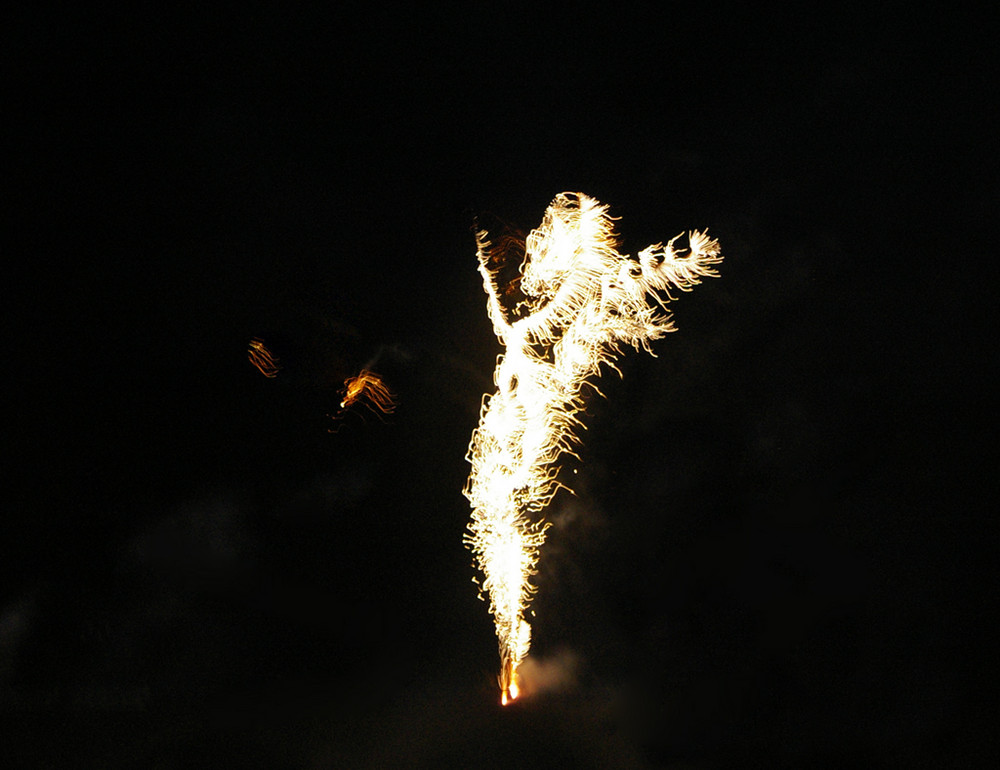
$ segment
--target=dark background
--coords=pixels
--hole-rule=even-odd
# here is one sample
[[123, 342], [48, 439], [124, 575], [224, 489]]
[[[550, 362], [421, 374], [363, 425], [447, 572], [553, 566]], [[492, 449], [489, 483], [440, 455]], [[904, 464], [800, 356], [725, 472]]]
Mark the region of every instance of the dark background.
[[[457, 10], [357, 6], [179, 14], [148, 4], [127, 16], [30, 12], [5, 23], [8, 215], [4, 249], [9, 424], [0, 559], [0, 688], [6, 767], [972, 767], [986, 764], [998, 718], [988, 617], [995, 595], [987, 377], [993, 354], [995, 264], [981, 234], [996, 215], [997, 176], [986, 19], [903, 14], [762, 16], [758, 10], [547, 12], [476, 4]], [[583, 452], [564, 469], [578, 495], [556, 497], [538, 579], [533, 652], [546, 661], [576, 662], [566, 688], [499, 708], [495, 636], [461, 537], [468, 518], [465, 452], [500, 349], [487, 319], [472, 230], [476, 218], [529, 230], [562, 190], [585, 192], [612, 206], [628, 254], [692, 228], [707, 228], [723, 245], [722, 275], [672, 303], [679, 331], [654, 345], [657, 357], [630, 350], [587, 407]], [[367, 364], [383, 375], [400, 398], [398, 412], [382, 420], [362, 409], [333, 424], [343, 378]], [[284, 367], [268, 381], [245, 358], [249, 339], [264, 338]]]

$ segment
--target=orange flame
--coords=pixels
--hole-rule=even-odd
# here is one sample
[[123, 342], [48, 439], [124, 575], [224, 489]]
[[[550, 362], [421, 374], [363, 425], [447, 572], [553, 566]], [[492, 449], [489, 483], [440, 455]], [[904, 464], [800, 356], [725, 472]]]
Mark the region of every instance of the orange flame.
[[520, 689], [518, 683], [519, 678], [516, 671], [510, 662], [503, 669], [500, 677], [501, 695], [501, 704], [505, 706], [517, 699], [520, 694]]

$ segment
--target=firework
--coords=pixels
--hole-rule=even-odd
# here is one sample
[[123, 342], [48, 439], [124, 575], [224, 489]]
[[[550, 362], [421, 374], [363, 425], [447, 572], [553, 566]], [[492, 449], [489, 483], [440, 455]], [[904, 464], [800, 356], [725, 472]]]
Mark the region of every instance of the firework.
[[646, 247], [633, 259], [621, 254], [608, 207], [581, 193], [565, 193], [557, 196], [547, 209], [541, 225], [526, 236], [523, 263], [519, 276], [507, 281], [485, 231], [477, 232], [478, 259], [494, 330], [505, 349], [495, 372], [496, 393], [484, 400], [479, 425], [473, 434], [467, 456], [473, 468], [464, 491], [474, 511], [464, 540], [475, 556], [499, 641], [501, 701], [505, 704], [518, 696], [518, 668], [530, 648], [531, 628], [525, 617], [535, 588], [531, 582], [548, 526], [541, 514], [559, 488], [558, 461], [563, 454], [574, 454], [584, 384], [598, 375], [602, 363], [612, 367], [624, 345], [652, 352], [650, 343], [675, 329], [666, 307], [672, 289], [689, 290], [703, 278], [718, 276], [714, 266], [721, 262], [718, 243], [702, 232], [690, 231], [686, 251], [674, 247], [678, 238]]
[[342, 390], [343, 398], [340, 404], [341, 409], [346, 409], [357, 403], [362, 403], [375, 413], [389, 414], [396, 409], [395, 396], [388, 388], [377, 373], [363, 368], [360, 373], [347, 379]]
[[265, 377], [274, 378], [280, 369], [279, 361], [266, 346], [263, 341], [257, 338], [250, 339], [248, 351], [248, 359]]

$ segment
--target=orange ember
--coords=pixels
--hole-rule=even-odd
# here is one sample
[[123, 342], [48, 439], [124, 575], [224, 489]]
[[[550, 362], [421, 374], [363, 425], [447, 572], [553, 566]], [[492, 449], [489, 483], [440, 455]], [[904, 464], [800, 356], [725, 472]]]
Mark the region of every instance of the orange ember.
[[384, 414], [392, 413], [396, 409], [395, 397], [376, 373], [364, 369], [356, 376], [349, 378], [345, 381], [344, 396], [340, 406], [345, 409], [358, 402], [362, 402], [374, 411], [378, 411]]

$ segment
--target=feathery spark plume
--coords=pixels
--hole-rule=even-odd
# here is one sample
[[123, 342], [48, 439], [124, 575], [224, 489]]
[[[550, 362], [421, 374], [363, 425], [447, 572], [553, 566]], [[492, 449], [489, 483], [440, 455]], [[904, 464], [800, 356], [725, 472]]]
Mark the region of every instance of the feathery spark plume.
[[675, 329], [666, 306], [672, 288], [688, 291], [705, 277], [717, 277], [715, 266], [722, 261], [718, 243], [700, 231], [690, 231], [688, 251], [675, 249], [676, 238], [644, 248], [634, 260], [617, 252], [618, 242], [608, 207], [581, 193], [562, 193], [549, 205], [541, 225], [527, 236], [520, 280], [501, 285], [501, 268], [484, 230], [477, 233], [478, 259], [494, 330], [507, 352], [499, 358], [494, 378], [497, 393], [485, 400], [467, 454], [472, 468], [464, 493], [474, 509], [465, 539], [483, 575], [481, 590], [487, 593], [499, 641], [501, 702], [505, 705], [519, 695], [518, 668], [529, 650], [531, 629], [524, 617], [535, 589], [531, 582], [548, 525], [540, 515], [560, 487], [557, 462], [562, 454], [575, 455], [583, 386], [605, 363], [612, 368], [623, 344], [652, 353], [650, 343]]
[[279, 361], [266, 346], [263, 341], [257, 338], [252, 338], [249, 343], [248, 356], [249, 360], [265, 377], [274, 378], [280, 369]]
[[342, 391], [343, 399], [340, 404], [342, 410], [350, 408], [354, 403], [362, 403], [373, 411], [388, 415], [396, 409], [395, 396], [387, 387], [378, 374], [363, 368], [358, 375], [348, 378]]

